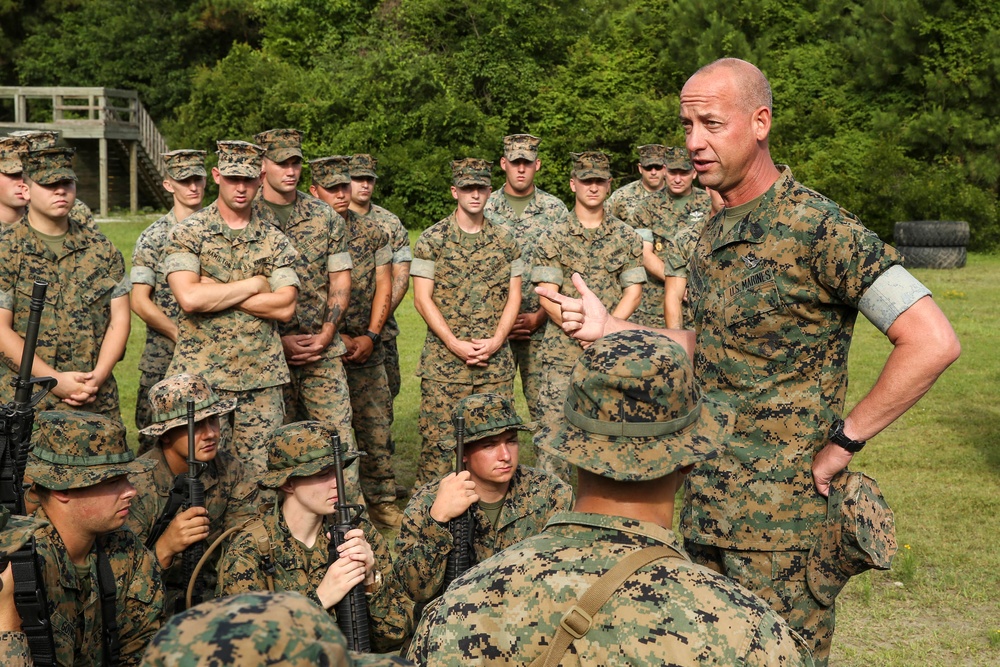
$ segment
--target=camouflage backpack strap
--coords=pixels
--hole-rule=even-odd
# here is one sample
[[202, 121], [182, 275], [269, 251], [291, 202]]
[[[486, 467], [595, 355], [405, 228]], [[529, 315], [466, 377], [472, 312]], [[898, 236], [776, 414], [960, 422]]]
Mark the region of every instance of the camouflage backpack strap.
[[117, 618], [117, 596], [115, 576], [103, 543], [103, 539], [99, 539], [96, 545], [97, 573], [98, 584], [100, 591], [100, 603], [102, 622], [103, 664], [108, 667], [114, 667], [119, 664], [120, 654], [119, 630]]
[[587, 634], [593, 621], [593, 617], [622, 584], [638, 570], [656, 560], [663, 558], [682, 558], [674, 548], [664, 545], [635, 550], [606, 572], [584, 592], [563, 616], [554, 638], [547, 651], [538, 656], [529, 667], [556, 667], [560, 662], [563, 655], [573, 641]]

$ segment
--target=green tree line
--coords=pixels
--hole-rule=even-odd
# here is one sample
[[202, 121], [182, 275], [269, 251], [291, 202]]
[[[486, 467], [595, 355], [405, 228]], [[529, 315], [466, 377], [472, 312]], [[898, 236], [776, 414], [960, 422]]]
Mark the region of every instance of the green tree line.
[[259, 0], [0, 0], [0, 75], [8, 85], [98, 85], [137, 89], [172, 146], [214, 149], [215, 139], [244, 138], [269, 127], [301, 128], [309, 156], [369, 151], [379, 158], [379, 199], [413, 228], [425, 227], [450, 212], [448, 162], [463, 155], [499, 159], [502, 135], [526, 131], [542, 137], [540, 186], [568, 199], [569, 152], [600, 148], [609, 154], [619, 182], [635, 179], [636, 146], [645, 143], [681, 144], [684, 137], [677, 119], [678, 93], [686, 78], [703, 64], [727, 55], [755, 62], [771, 80], [775, 98], [772, 154], [801, 180], [853, 211], [884, 238], [890, 239], [895, 220], [968, 219], [975, 251], [1000, 249], [1000, 125], [995, 101], [1000, 93], [1000, 5], [992, 0], [877, 0], [838, 2], [815, 0]]

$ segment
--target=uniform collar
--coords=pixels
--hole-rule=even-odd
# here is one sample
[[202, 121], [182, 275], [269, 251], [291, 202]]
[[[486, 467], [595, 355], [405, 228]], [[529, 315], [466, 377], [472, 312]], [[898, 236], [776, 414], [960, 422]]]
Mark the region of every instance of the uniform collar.
[[794, 180], [790, 168], [785, 165], [777, 165], [779, 172], [779, 177], [763, 195], [757, 206], [739, 221], [730, 231], [728, 235], [723, 236], [724, 211], [720, 212], [709, 222], [710, 228], [709, 237], [713, 238], [712, 251], [734, 242], [753, 243], [763, 243], [775, 221], [769, 216], [770, 204], [793, 186]]
[[[553, 530], [558, 532], [582, 530], [594, 533], [594, 541], [600, 540], [608, 532], [623, 533], [631, 538], [636, 544], [645, 546], [652, 542], [668, 546], [689, 560], [676, 533], [656, 524], [623, 517], [589, 513], [571, 512], [560, 512], [551, 517], [545, 527], [545, 531]], [[621, 541], [620, 537], [616, 537], [615, 541]]]

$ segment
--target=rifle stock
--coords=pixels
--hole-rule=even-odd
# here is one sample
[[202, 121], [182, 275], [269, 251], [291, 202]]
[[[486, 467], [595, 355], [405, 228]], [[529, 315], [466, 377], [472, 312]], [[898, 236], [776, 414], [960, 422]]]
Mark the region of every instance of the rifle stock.
[[[448, 586], [471, 566], [471, 510], [466, 510], [463, 514], [449, 521], [449, 530], [452, 534], [453, 542], [452, 549], [448, 556], [442, 590], [447, 590]], [[454, 421], [455, 425], [456, 445], [456, 474], [464, 470], [464, 456], [465, 422], [464, 417], [458, 415]]]

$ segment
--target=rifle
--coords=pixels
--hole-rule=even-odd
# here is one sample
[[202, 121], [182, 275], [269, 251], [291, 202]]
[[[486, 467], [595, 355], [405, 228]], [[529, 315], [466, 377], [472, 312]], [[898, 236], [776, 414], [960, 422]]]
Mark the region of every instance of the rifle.
[[[334, 433], [332, 440], [332, 446], [338, 499], [328, 525], [330, 536], [328, 565], [334, 563], [339, 557], [338, 548], [345, 540], [346, 533], [358, 525], [364, 509], [362, 505], [349, 505], [346, 500], [347, 490], [344, 481], [340, 436]], [[357, 585], [339, 602], [335, 604], [337, 623], [344, 635], [349, 649], [353, 651], [367, 653], [371, 651], [371, 644], [369, 622], [369, 611], [363, 582]]]
[[[188, 471], [184, 481], [186, 493], [186, 507], [205, 507], [205, 489], [204, 484], [199, 478], [206, 465], [196, 459], [195, 429], [195, 401], [189, 397], [186, 405], [187, 415], [188, 455], [187, 459]], [[205, 551], [205, 542], [202, 540], [188, 546], [183, 555], [183, 575], [186, 581], [190, 581], [195, 568]], [[203, 592], [196, 584], [192, 600], [194, 605], [200, 603]]]
[[[48, 283], [35, 280], [29, 307], [29, 316], [18, 373], [12, 382], [15, 392], [13, 403], [0, 407], [0, 501], [14, 514], [25, 515], [24, 488], [24, 474], [31, 445], [30, 441], [34, 416], [34, 408], [58, 382], [52, 377], [33, 378], [31, 374]], [[22, 619], [22, 628], [27, 636], [30, 653], [35, 665], [55, 665], [55, 650], [44, 583], [41, 559], [33, 537], [24, 547], [8, 556], [14, 575], [14, 595], [15, 605]], [[32, 395], [32, 385], [38, 385], [38, 391]]]
[[[471, 566], [472, 551], [471, 546], [471, 509], [467, 509], [463, 514], [449, 521], [449, 529], [453, 538], [453, 547], [447, 558], [445, 575], [441, 591], [447, 590], [448, 586]], [[465, 470], [463, 461], [464, 455], [465, 421], [463, 416], [458, 416], [454, 419], [456, 442], [456, 474]]]

